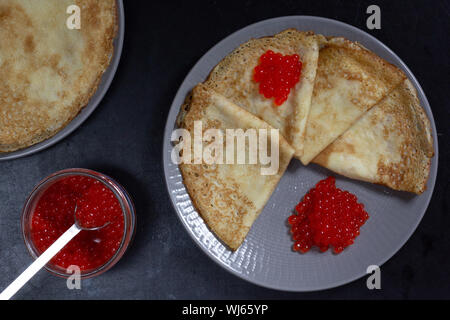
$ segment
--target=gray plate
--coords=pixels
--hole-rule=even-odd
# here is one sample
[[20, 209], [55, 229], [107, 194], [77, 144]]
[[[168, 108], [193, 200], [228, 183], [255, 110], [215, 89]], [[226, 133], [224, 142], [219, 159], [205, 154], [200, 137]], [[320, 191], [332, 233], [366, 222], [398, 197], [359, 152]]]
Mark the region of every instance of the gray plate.
[[107, 91], [113, 79], [119, 63], [123, 45], [125, 26], [125, 20], [123, 2], [122, 0], [117, 0], [118, 16], [118, 32], [114, 42], [114, 51], [111, 63], [103, 75], [97, 90], [91, 98], [89, 102], [73, 120], [65, 127], [55, 135], [44, 141], [21, 150], [7, 153], [0, 153], [0, 161], [14, 159], [30, 155], [52, 146], [70, 134], [82, 124], [92, 113], [100, 103]]
[[[168, 118], [164, 137], [163, 160], [167, 186], [171, 200], [180, 219], [188, 232], [203, 251], [216, 262], [232, 273], [255, 284], [276, 289], [290, 291], [314, 291], [339, 286], [364, 276], [369, 265], [382, 265], [402, 247], [417, 227], [426, 210], [434, 188], [437, 171], [438, 150], [435, 125], [429, 104], [419, 84], [409, 69], [390, 49], [370, 35], [352, 26], [333, 20], [318, 17], [302, 16], [291, 16], [267, 20], [249, 26], [231, 35], [219, 43], [203, 56], [190, 72], [181, 86], [172, 104]], [[361, 202], [365, 204], [371, 217], [362, 228], [360, 235], [355, 243], [337, 256], [329, 251], [323, 254], [313, 250], [303, 255], [291, 251], [292, 243], [286, 221], [300, 199], [316, 182], [330, 174], [327, 170], [314, 165], [302, 166], [298, 160], [292, 160], [287, 170], [263, 211], [253, 226], [241, 247], [235, 252], [228, 250], [211, 232], [193, 207], [182, 180], [178, 166], [172, 163], [170, 157], [172, 147], [170, 135], [175, 126], [175, 120], [179, 109], [187, 93], [199, 82], [203, 81], [218, 62], [235, 48], [251, 38], [272, 35], [287, 28], [296, 28], [300, 30], [309, 30], [329, 36], [342, 36], [361, 43], [366, 47], [403, 70], [414, 84], [418, 91], [422, 103], [432, 124], [436, 155], [432, 161], [431, 171], [426, 192], [419, 196], [406, 193], [393, 191], [384, 187], [352, 180], [338, 176], [337, 185], [357, 195]]]

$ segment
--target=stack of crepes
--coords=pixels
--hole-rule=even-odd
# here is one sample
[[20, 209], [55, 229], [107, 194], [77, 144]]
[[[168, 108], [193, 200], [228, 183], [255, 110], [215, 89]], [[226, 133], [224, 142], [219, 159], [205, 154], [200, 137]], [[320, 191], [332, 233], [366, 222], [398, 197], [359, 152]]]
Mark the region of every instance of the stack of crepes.
[[[260, 164], [181, 164], [180, 167], [187, 190], [195, 206], [208, 225], [224, 243], [234, 250], [240, 246], [252, 225], [271, 195], [292, 157], [299, 158], [304, 165], [314, 162], [347, 177], [385, 185], [391, 188], [420, 194], [425, 190], [434, 149], [429, 120], [421, 106], [415, 89], [403, 72], [357, 43], [338, 37], [327, 38], [313, 33], [289, 29], [271, 37], [250, 40], [232, 52], [215, 67], [206, 81], [196, 86], [181, 108], [177, 124], [193, 133], [195, 121], [202, 121], [204, 130], [211, 128], [223, 129], [234, 128], [279, 128], [279, 169], [277, 175], [265, 176], [260, 174]], [[303, 65], [300, 80], [282, 105], [278, 107], [259, 93], [258, 85], [253, 79], [254, 68], [258, 65], [259, 57], [269, 50], [286, 55], [298, 54]]]

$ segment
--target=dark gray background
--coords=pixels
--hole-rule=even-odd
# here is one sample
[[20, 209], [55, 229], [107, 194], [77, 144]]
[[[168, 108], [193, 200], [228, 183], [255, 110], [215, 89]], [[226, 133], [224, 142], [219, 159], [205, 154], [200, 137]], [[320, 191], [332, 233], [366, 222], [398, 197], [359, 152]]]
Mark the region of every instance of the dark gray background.
[[[21, 238], [20, 225], [20, 212], [27, 195], [39, 180], [55, 171], [71, 167], [84, 167], [104, 172], [120, 181], [132, 195], [137, 207], [138, 223], [135, 241], [121, 261], [111, 270], [99, 277], [82, 281], [82, 290], [69, 291], [64, 280], [42, 271], [17, 295], [17, 299], [248, 299], [313, 299], [450, 298], [450, 222], [449, 141], [449, 59], [450, 1], [241, 1], [210, 1], [196, 2], [125, 0], [126, 30], [122, 59], [112, 86], [94, 114], [73, 134], [55, 146], [29, 157], [0, 163], [0, 289], [4, 288], [32, 261]], [[166, 192], [161, 159], [163, 129], [171, 102], [184, 77], [200, 57], [216, 43], [231, 33], [247, 25], [264, 19], [287, 15], [313, 15], [333, 18], [353, 25], [369, 32], [390, 47], [411, 68], [427, 95], [436, 121], [440, 151], [438, 177], [434, 194], [427, 212], [417, 230], [404, 247], [382, 267], [382, 290], [368, 291], [365, 278], [338, 288], [312, 293], [285, 293], [258, 287], [233, 276], [210, 260], [193, 242], [178, 220]], [[366, 30], [366, 7], [371, 4], [379, 4], [382, 12], [382, 30]]]

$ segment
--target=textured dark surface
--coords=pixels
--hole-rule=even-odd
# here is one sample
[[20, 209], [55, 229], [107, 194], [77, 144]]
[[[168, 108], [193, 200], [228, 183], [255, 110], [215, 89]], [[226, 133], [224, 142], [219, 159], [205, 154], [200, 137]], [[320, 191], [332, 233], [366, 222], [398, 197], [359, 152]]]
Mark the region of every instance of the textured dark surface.
[[[26, 196], [40, 179], [55, 171], [70, 167], [85, 167], [101, 171], [119, 180], [134, 197], [138, 213], [138, 226], [134, 243], [121, 261], [111, 270], [99, 277], [83, 281], [81, 290], [68, 291], [65, 281], [42, 271], [17, 295], [18, 299], [214, 299], [259, 298], [290, 299], [329, 298], [334, 299], [363, 298], [369, 299], [430, 298], [450, 298], [450, 222], [449, 121], [450, 105], [448, 97], [449, 59], [450, 1], [215, 1], [183, 3], [172, 1], [160, 2], [137, 0], [125, 0], [126, 30], [122, 59], [111, 88], [94, 114], [72, 135], [53, 147], [27, 158], [0, 163], [0, 289], [4, 288], [32, 261], [22, 241], [20, 230], [20, 212]], [[390, 47], [411, 68], [427, 95], [436, 121], [440, 151], [438, 178], [432, 200], [425, 216], [415, 233], [403, 248], [382, 267], [382, 290], [368, 291], [365, 278], [338, 288], [320, 292], [296, 294], [269, 290], [247, 283], [223, 270], [198, 249], [178, 220], [167, 196], [161, 161], [162, 136], [168, 109], [177, 90], [187, 72], [208, 49], [227, 35], [251, 23], [272, 17], [301, 14], [323, 16], [346, 22], [369, 32]], [[379, 4], [382, 12], [382, 30], [366, 30], [366, 9], [369, 4]]]

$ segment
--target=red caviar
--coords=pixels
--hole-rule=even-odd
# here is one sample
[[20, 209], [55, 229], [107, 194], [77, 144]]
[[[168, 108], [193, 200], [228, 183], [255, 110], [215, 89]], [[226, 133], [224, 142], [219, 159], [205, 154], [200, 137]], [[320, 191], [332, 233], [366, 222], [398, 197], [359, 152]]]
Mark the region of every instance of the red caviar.
[[76, 214], [80, 224], [84, 227], [92, 227], [103, 226], [106, 222], [110, 223], [103, 228], [95, 231], [82, 231], [73, 239], [52, 259], [52, 263], [63, 268], [73, 265], [79, 266], [82, 271], [95, 269], [101, 266], [111, 259], [120, 246], [124, 233], [124, 219], [121, 205], [112, 191], [101, 182], [91, 177], [78, 175], [64, 178], [56, 182], [43, 192], [32, 215], [31, 237], [36, 248], [40, 253], [44, 251], [68, 229], [74, 224], [75, 205], [77, 209]]
[[274, 102], [276, 106], [280, 106], [287, 100], [291, 90], [298, 83], [300, 79], [302, 67], [302, 63], [298, 54], [288, 55], [283, 55], [280, 53], [276, 53], [271, 50], [269, 50], [260, 57], [258, 65], [254, 69], [254, 81], [259, 83], [259, 91], [266, 99], [274, 98]]
[[368, 213], [364, 209], [364, 205], [357, 202], [357, 197], [349, 192], [340, 189], [335, 186], [335, 177], [329, 177], [319, 182], [306, 194], [302, 200], [295, 208], [297, 214], [292, 215], [288, 218], [294, 243], [293, 250], [305, 253], [310, 250], [312, 246], [317, 246], [322, 253], [326, 251], [332, 246], [334, 253], [340, 253], [348, 246], [354, 243], [354, 240], [360, 233], [359, 229], [369, 217]]

